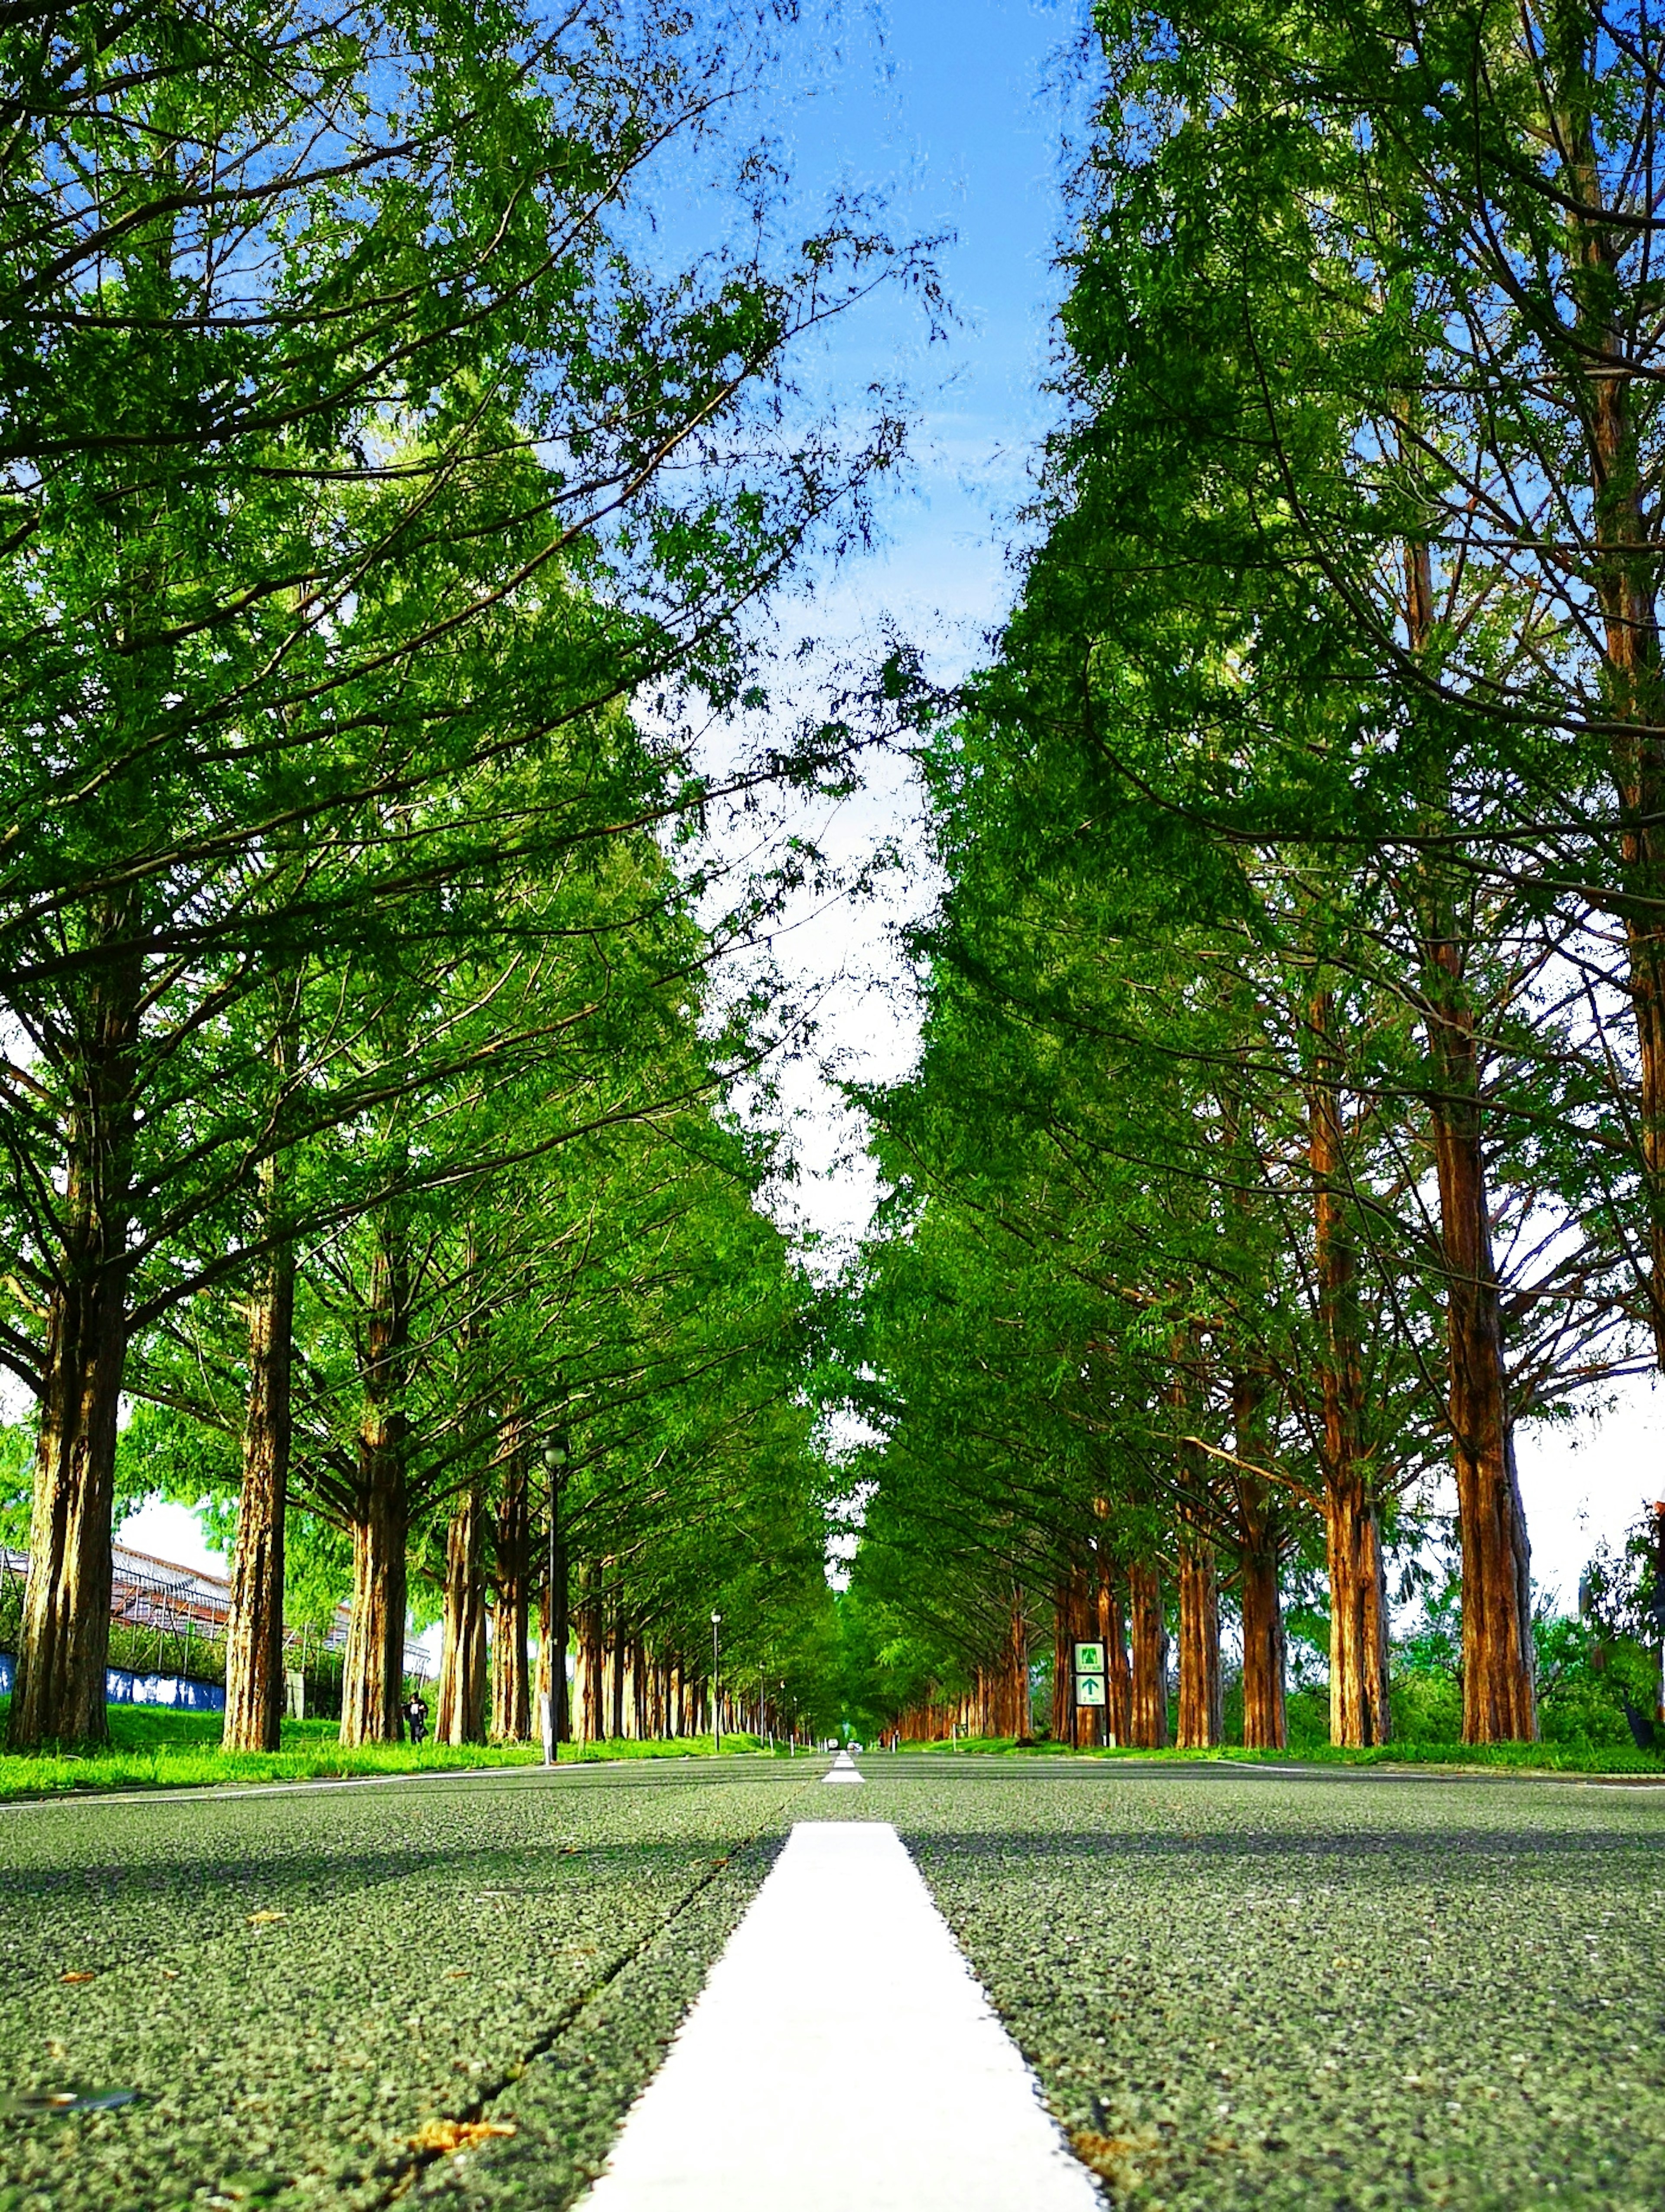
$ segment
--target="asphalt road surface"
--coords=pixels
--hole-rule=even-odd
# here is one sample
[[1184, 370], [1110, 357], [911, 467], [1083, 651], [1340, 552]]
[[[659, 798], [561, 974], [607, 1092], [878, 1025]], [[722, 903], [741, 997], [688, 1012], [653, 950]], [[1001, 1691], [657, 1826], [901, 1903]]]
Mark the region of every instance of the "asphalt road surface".
[[[819, 1761], [503, 1770], [391, 1783], [49, 1803], [0, 1809], [0, 2095], [137, 2091], [131, 2103], [67, 2113], [0, 2107], [0, 2212], [116, 2212], [178, 2206], [561, 2208], [580, 2196], [795, 1822], [834, 1819], [891, 1822], [1109, 2203], [1145, 2208], [1571, 2207], [1645, 2212], [1665, 2206], [1665, 1790], [1529, 1781], [872, 1756], [861, 1789], [825, 1787]], [[908, 2129], [906, 2081], [883, 2110], [802, 2114], [806, 2142]], [[840, 1954], [836, 1920], [824, 1930], [829, 1973]]]

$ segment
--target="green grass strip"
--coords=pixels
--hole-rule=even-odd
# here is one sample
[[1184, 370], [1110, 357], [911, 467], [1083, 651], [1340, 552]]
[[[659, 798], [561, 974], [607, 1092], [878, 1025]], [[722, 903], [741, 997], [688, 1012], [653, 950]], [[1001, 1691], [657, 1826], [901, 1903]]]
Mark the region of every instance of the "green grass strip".
[[[257, 1784], [384, 1774], [404, 1774], [540, 1764], [543, 1752], [538, 1744], [434, 1745], [400, 1744], [342, 1747], [334, 1720], [285, 1721], [277, 1753], [227, 1753], [220, 1749], [221, 1716], [114, 1705], [109, 1711], [112, 1741], [107, 1747], [13, 1754], [0, 1749], [0, 1802], [70, 1793]], [[561, 1747], [560, 1764], [713, 1755], [712, 1741], [708, 1737], [665, 1741], [625, 1741]], [[752, 1736], [725, 1735], [722, 1756], [755, 1752], [759, 1747]], [[0, 1735], [9, 1700], [0, 1699]]]
[[1489, 1768], [1522, 1771], [1665, 1776], [1665, 1755], [1628, 1748], [1539, 1742], [1468, 1746], [1459, 1743], [1401, 1743], [1363, 1749], [1321, 1745], [1275, 1752], [1224, 1745], [1212, 1750], [1140, 1749], [1130, 1747], [1081, 1748], [1042, 1739], [1024, 1741], [995, 1738], [904, 1745], [909, 1754], [975, 1754], [1081, 1758], [1108, 1761], [1131, 1759], [1193, 1763], [1201, 1759], [1283, 1765], [1336, 1765], [1352, 1766], [1431, 1765], [1455, 1768]]

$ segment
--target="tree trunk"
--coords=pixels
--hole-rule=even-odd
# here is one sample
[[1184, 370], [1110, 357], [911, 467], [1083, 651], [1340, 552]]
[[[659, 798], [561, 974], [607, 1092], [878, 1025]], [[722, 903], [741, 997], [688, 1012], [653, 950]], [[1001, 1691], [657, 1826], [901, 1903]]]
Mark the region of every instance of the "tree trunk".
[[[142, 976], [138, 957], [124, 956], [99, 969], [87, 989], [80, 1061], [72, 1072], [59, 1250], [49, 1304], [30, 1533], [30, 1560], [7, 1741], [17, 1751], [52, 1741], [107, 1741], [106, 1674], [110, 1623], [114, 1473], [119, 1401], [127, 1349], [128, 1238], [135, 1113], [134, 1067]], [[101, 917], [104, 934], [118, 941], [133, 926], [125, 904]]]
[[1461, 1548], [1464, 1741], [1474, 1744], [1535, 1738], [1537, 1732], [1531, 1626], [1530, 1552], [1515, 1466], [1511, 1416], [1508, 1408], [1502, 1308], [1492, 1246], [1480, 1098], [1480, 1070], [1473, 1016], [1461, 988], [1461, 953], [1452, 932], [1443, 931], [1430, 945], [1434, 987], [1427, 1029], [1437, 1083], [1432, 1113], [1446, 1284], [1450, 1415]]
[[1202, 1368], [1201, 1349], [1194, 1330], [1186, 1330], [1176, 1346], [1172, 1398], [1177, 1431], [1177, 1530], [1179, 1622], [1179, 1692], [1176, 1744], [1186, 1750], [1218, 1747], [1223, 1732], [1218, 1565], [1212, 1525], [1213, 1497], [1198, 1447], [1184, 1439], [1191, 1431]]
[[1217, 1748], [1223, 1734], [1218, 1590], [1215, 1546], [1206, 1529], [1182, 1509], [1179, 1531], [1179, 1702], [1176, 1743], [1182, 1749]]
[[340, 1741], [344, 1745], [398, 1741], [401, 1733], [400, 1712], [407, 1593], [407, 1526], [403, 1484], [383, 1465], [352, 1527], [354, 1582], [349, 1627], [343, 1665], [343, 1706]]
[[616, 1595], [606, 1659], [607, 1698], [607, 1735], [611, 1741], [621, 1741], [625, 1735], [624, 1707], [626, 1639], [619, 1612], [623, 1598], [622, 1589]]
[[406, 1606], [408, 1504], [405, 1473], [408, 1427], [404, 1400], [409, 1352], [409, 1270], [401, 1223], [384, 1221], [374, 1254], [366, 1318], [357, 1483], [353, 1527], [354, 1592], [349, 1638], [343, 1661], [341, 1741], [344, 1745], [398, 1741]]
[[1103, 1741], [1115, 1747], [1132, 1743], [1133, 1674], [1127, 1650], [1124, 1609], [1116, 1588], [1114, 1566], [1109, 1559], [1101, 1553], [1097, 1595], [1097, 1625], [1098, 1636], [1105, 1645], [1107, 1666]]
[[1023, 1590], [1015, 1586], [1012, 1593], [1007, 1643], [1002, 1667], [1004, 1718], [1011, 1724], [1000, 1732], [1008, 1733], [1018, 1742], [1030, 1740], [1032, 1726], [1030, 1679], [1029, 1628]]
[[1073, 1741], [1075, 1729], [1075, 1709], [1073, 1693], [1073, 1643], [1079, 1632], [1076, 1578], [1073, 1573], [1055, 1584], [1054, 1603], [1054, 1672], [1051, 1705], [1050, 1731], [1054, 1741], [1061, 1744]]
[[604, 1685], [602, 1594], [599, 1571], [592, 1564], [582, 1564], [580, 1571], [580, 1604], [577, 1619], [578, 1674], [581, 1683], [580, 1736], [586, 1742], [602, 1741], [605, 1732]]
[[[291, 1408], [295, 1260], [291, 1244], [276, 1245], [262, 1266], [249, 1305], [249, 1387], [243, 1441], [242, 1471], [225, 1644], [226, 1700], [222, 1745], [228, 1750], [273, 1752], [279, 1749], [283, 1709], [284, 1531], [292, 1436]], [[264, 1216], [270, 1229], [277, 1225], [283, 1178], [281, 1154], [267, 1163], [263, 1172]]]
[[1243, 1739], [1245, 1748], [1284, 1749], [1287, 1745], [1285, 1685], [1286, 1645], [1280, 1599], [1278, 1556], [1275, 1548], [1246, 1541], [1242, 1556], [1240, 1593], [1244, 1651]]
[[1168, 1741], [1168, 1644], [1159, 1571], [1155, 1566], [1136, 1562], [1129, 1569], [1129, 1607], [1132, 1650], [1131, 1716], [1127, 1741], [1139, 1748], [1164, 1748]]
[[482, 1492], [477, 1485], [459, 1495], [447, 1527], [441, 1658], [434, 1736], [436, 1743], [459, 1745], [485, 1741], [486, 1613], [483, 1554], [485, 1512]]
[[1327, 1481], [1325, 1498], [1327, 1563], [1331, 1599], [1330, 1732], [1332, 1743], [1355, 1747], [1376, 1746], [1389, 1741], [1389, 1644], [1383, 1562], [1377, 1510], [1355, 1468]]
[[566, 1539], [557, 1519], [556, 1541], [553, 1547], [553, 1582], [549, 1610], [549, 1626], [554, 1664], [554, 1741], [557, 1745], [572, 1740], [572, 1712], [567, 1668], [568, 1649], [571, 1640], [569, 1554]]
[[532, 1737], [528, 1636], [530, 1553], [524, 1437], [513, 1429], [505, 1438], [495, 1539], [495, 1607], [492, 1646], [492, 1740], [523, 1742]]
[[1355, 1254], [1348, 1226], [1340, 1078], [1333, 995], [1321, 989], [1311, 999], [1309, 1015], [1316, 1061], [1310, 1091], [1309, 1158], [1313, 1179], [1323, 1437], [1327, 1559], [1331, 1598], [1330, 1733], [1336, 1745], [1360, 1747], [1385, 1743], [1389, 1736], [1388, 1614], [1378, 1504], [1364, 1444], [1364, 1360]]
[[550, 1676], [551, 1646], [549, 1583], [546, 1573], [538, 1585], [538, 1658], [532, 1688], [532, 1702], [538, 1738], [544, 1742], [547, 1749], [553, 1753], [554, 1747], [547, 1734], [550, 1717], [548, 1701]]
[[1251, 1469], [1268, 1463], [1268, 1441], [1264, 1418], [1266, 1388], [1261, 1375], [1244, 1370], [1233, 1375], [1234, 1436], [1239, 1466], [1236, 1476], [1240, 1601], [1243, 1628], [1243, 1744], [1246, 1748], [1282, 1749], [1286, 1747], [1285, 1644], [1279, 1588], [1280, 1549], [1278, 1504], [1269, 1482]]

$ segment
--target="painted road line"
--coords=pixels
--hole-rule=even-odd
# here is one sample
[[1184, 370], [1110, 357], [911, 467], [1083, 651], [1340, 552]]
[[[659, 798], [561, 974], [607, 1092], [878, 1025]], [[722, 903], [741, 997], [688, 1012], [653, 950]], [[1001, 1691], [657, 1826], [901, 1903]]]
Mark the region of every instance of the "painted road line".
[[847, 1750], [841, 1750], [835, 1759], [831, 1769], [822, 1778], [823, 1784], [862, 1784], [865, 1778], [855, 1768], [852, 1757]]
[[987, 2002], [893, 1826], [880, 1822], [801, 1822], [716, 1965], [660, 2071], [632, 2110], [606, 2171], [582, 2202], [580, 2212], [1103, 2212], [1103, 2200], [1043, 2109], [1033, 2076]]

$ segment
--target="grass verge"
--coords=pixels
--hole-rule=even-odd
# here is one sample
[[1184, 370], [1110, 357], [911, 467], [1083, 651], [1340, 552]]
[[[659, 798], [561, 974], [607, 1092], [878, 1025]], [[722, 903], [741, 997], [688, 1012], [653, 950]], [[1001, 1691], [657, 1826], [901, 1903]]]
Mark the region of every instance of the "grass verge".
[[1283, 1765], [1336, 1765], [1352, 1766], [1430, 1765], [1455, 1768], [1665, 1777], [1665, 1755], [1622, 1747], [1577, 1746], [1552, 1743], [1510, 1743], [1488, 1746], [1407, 1743], [1357, 1750], [1325, 1745], [1286, 1751], [1264, 1751], [1226, 1746], [1210, 1751], [1077, 1747], [1040, 1738], [1026, 1741], [997, 1738], [906, 1745], [908, 1753], [969, 1753], [992, 1755], [1068, 1757], [1111, 1761], [1125, 1759], [1192, 1763], [1201, 1759]]
[[[246, 1784], [535, 1765], [542, 1761], [541, 1747], [535, 1744], [341, 1746], [333, 1720], [285, 1721], [280, 1750], [274, 1753], [226, 1753], [220, 1749], [221, 1716], [112, 1705], [108, 1711], [112, 1743], [98, 1748], [15, 1754], [0, 1750], [0, 1802], [71, 1793]], [[713, 1755], [712, 1741], [708, 1737], [665, 1742], [630, 1741], [562, 1747], [561, 1764], [582, 1764], [612, 1759]], [[724, 1736], [721, 1756], [756, 1751], [752, 1737]], [[0, 1738], [10, 1700], [0, 1699]]]

